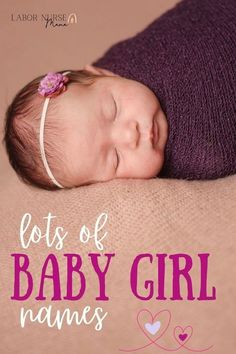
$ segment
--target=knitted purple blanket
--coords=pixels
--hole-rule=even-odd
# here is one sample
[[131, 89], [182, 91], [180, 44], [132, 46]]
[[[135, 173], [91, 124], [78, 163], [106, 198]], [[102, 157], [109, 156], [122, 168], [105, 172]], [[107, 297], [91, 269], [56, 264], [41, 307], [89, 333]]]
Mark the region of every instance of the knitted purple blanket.
[[141, 32], [112, 46], [103, 56], [92, 64], [99, 67], [110, 70], [121, 76], [138, 81], [146, 85], [156, 94], [165, 113], [169, 124], [169, 135], [165, 151], [165, 163], [159, 176], [166, 177], [190, 179], [213, 179], [236, 173], [236, 0], [184, 0], [157, 19]]

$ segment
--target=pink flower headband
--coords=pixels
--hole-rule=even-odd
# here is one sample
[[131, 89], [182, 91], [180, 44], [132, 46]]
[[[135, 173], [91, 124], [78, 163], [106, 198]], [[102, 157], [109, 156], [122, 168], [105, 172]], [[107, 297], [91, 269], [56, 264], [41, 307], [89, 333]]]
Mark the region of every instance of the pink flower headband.
[[46, 97], [44, 103], [40, 121], [40, 132], [39, 136], [40, 150], [42, 161], [46, 171], [52, 182], [60, 188], [64, 188], [55, 178], [52, 173], [50, 169], [47, 161], [45, 152], [44, 147], [44, 128], [45, 120], [50, 98], [58, 96], [60, 93], [64, 92], [67, 88], [65, 84], [70, 80], [65, 76], [71, 71], [67, 71], [62, 74], [58, 73], [49, 72], [40, 82], [39, 86], [38, 91], [41, 96]]

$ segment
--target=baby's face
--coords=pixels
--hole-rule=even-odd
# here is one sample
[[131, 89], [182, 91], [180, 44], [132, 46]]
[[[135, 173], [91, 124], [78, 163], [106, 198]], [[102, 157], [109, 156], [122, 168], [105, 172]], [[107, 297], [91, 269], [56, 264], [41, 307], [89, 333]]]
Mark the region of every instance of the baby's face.
[[113, 76], [99, 77], [90, 87], [72, 83], [65, 92], [60, 95], [60, 101], [59, 105], [60, 113], [58, 120], [62, 127], [62, 157], [65, 162], [61, 169], [63, 175], [55, 177], [67, 187], [78, 186], [84, 184], [109, 180], [117, 178], [135, 178], [146, 179], [156, 176], [160, 171], [163, 164], [165, 147], [168, 134], [167, 120], [158, 100], [152, 91], [141, 83], [115, 75]]

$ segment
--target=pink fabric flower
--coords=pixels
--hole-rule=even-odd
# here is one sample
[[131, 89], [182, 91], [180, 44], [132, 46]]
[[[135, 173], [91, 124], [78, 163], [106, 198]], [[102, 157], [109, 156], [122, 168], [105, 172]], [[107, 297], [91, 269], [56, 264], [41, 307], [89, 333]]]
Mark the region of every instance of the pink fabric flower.
[[40, 84], [38, 90], [39, 94], [45, 97], [54, 97], [58, 95], [62, 92], [66, 90], [66, 86], [65, 83], [69, 80], [67, 76], [60, 74], [62, 73], [57, 73], [49, 72], [40, 82]]

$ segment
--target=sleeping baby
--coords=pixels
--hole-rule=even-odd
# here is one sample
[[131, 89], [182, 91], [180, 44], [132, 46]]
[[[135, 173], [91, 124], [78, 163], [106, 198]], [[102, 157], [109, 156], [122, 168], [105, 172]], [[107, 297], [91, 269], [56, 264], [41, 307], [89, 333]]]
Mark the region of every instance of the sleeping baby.
[[80, 70], [65, 70], [57, 72], [50, 72], [35, 79], [18, 92], [6, 112], [5, 133], [4, 139], [11, 165], [24, 182], [49, 190], [74, 187], [119, 178], [132, 178], [147, 179], [155, 177], [165, 177], [191, 180], [196, 179], [213, 179], [230, 175], [236, 173], [236, 79], [235, 74], [236, 52], [236, 4], [234, 0], [184, 0], [152, 23], [141, 32], [112, 46], [101, 58]]

